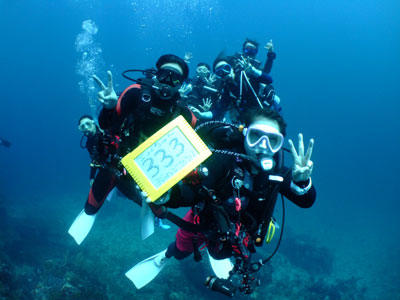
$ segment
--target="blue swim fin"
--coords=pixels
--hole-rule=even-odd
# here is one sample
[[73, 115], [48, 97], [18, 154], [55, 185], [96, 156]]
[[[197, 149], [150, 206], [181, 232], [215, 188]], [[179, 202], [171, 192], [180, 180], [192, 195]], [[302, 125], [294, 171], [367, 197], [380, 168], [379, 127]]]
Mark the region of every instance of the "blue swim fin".
[[142, 261], [136, 265], [124, 274], [133, 282], [137, 289], [139, 289], [143, 287], [153, 280], [165, 266], [167, 259], [165, 255], [167, 248], [159, 253], [148, 258]]

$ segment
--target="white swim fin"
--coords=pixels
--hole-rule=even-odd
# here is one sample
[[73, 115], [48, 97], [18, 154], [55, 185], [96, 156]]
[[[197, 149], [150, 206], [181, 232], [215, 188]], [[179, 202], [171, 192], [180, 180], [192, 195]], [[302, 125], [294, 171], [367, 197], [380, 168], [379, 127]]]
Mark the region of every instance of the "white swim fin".
[[233, 269], [233, 265], [230, 259], [230, 258], [223, 259], [221, 260], [217, 260], [212, 257], [207, 250], [207, 252], [211, 266], [215, 274], [218, 278], [227, 279], [228, 279], [229, 275], [229, 272]]
[[124, 274], [133, 282], [137, 289], [139, 289], [143, 287], [153, 280], [165, 266], [167, 259], [165, 255], [167, 248], [159, 253], [148, 258], [142, 261], [136, 265]]
[[141, 226], [141, 232], [142, 240], [143, 240], [150, 236], [154, 233], [154, 216], [147, 202], [143, 198], [140, 216]]
[[75, 219], [68, 231], [68, 232], [75, 240], [79, 246], [86, 237], [90, 231], [94, 223], [96, 216], [96, 214], [92, 215], [87, 215], [83, 209]]
[[109, 203], [110, 202], [115, 192], [116, 188], [114, 187], [110, 192], [107, 197], [106, 199]]

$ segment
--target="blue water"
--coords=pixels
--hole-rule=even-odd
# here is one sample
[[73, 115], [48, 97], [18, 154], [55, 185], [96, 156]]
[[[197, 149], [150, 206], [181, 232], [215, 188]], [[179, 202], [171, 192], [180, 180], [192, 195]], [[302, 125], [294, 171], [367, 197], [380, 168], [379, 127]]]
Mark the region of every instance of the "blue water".
[[[384, 294], [393, 299], [400, 294], [400, 222], [397, 214], [400, 209], [398, 192], [400, 163], [398, 152], [400, 145], [399, 91], [400, 83], [400, 2], [396, 0], [282, 1], [197, 0], [191, 1], [171, 0], [121, 1], [88, 0], [32, 1], [0, 1], [0, 94], [1, 102], [0, 136], [12, 142], [10, 150], [0, 146], [0, 194], [7, 209], [18, 217], [27, 213], [40, 215], [42, 210], [51, 209], [52, 217], [65, 219], [66, 227], [85, 203], [88, 187], [88, 155], [79, 146], [80, 134], [76, 126], [80, 115], [93, 112], [95, 91], [90, 90], [87, 74], [93, 71], [105, 80], [107, 70], [112, 70], [116, 89], [121, 90], [129, 84], [120, 74], [124, 69], [152, 67], [160, 55], [170, 52], [181, 56], [192, 51], [191, 75], [198, 61], [212, 62], [222, 49], [231, 54], [240, 50], [245, 37], [256, 38], [262, 45], [272, 38], [277, 56], [271, 73], [288, 125], [288, 136], [295, 139], [298, 132], [304, 133], [305, 139], [315, 138], [313, 180], [318, 192], [317, 202], [311, 210], [303, 210], [288, 204], [288, 227], [299, 234], [306, 234], [331, 250], [335, 256], [335, 277], [343, 271], [343, 277], [362, 276], [368, 286], [376, 275], [377, 284], [368, 288], [368, 297]], [[86, 33], [81, 24], [87, 20], [98, 31], [88, 35], [91, 40], [77, 48], [79, 34]], [[139, 260], [133, 257], [117, 276], [123, 276], [123, 271]], [[266, 50], [261, 47], [257, 58], [265, 62]], [[66, 228], [60, 228], [60, 237], [64, 238]]]

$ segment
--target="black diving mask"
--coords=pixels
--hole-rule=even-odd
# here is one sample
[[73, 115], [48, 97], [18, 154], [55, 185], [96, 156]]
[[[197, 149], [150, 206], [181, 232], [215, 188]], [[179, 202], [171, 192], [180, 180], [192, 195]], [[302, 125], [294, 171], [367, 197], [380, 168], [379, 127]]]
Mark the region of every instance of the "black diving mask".
[[184, 81], [184, 77], [180, 74], [173, 70], [166, 68], [160, 68], [156, 73], [156, 77], [159, 82], [163, 84], [166, 84], [172, 87], [175, 87], [182, 84]]
[[246, 47], [242, 50], [244, 50], [244, 54], [248, 56], [256, 56], [256, 55], [258, 51], [258, 49], [253, 47]]
[[215, 75], [219, 78], [223, 78], [231, 73], [232, 68], [230, 64], [223, 64], [222, 66], [218, 67], [215, 71]]

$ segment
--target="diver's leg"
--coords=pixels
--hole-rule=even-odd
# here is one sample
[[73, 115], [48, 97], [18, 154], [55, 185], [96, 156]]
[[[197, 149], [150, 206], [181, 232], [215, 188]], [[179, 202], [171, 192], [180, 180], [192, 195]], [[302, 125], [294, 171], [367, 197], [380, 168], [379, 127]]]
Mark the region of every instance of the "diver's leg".
[[176, 244], [176, 240], [169, 245], [166, 254], [165, 252], [165, 257], [168, 258], [173, 257], [178, 260], [181, 260], [189, 256], [190, 256], [193, 251], [183, 251], [178, 249]]
[[95, 178], [94, 182], [90, 190], [85, 207], [85, 213], [89, 215], [96, 214], [103, 204], [109, 194], [116, 184], [116, 179], [114, 174], [108, 170], [104, 169], [101, 169]]
[[74, 238], [78, 245], [80, 245], [89, 233], [95, 221], [96, 214], [115, 185], [115, 179], [113, 174], [107, 170], [101, 169], [99, 173], [98, 173], [90, 190], [88, 198], [84, 208], [75, 219], [68, 231], [69, 234]]
[[[203, 243], [208, 244], [208, 239], [201, 233], [196, 233], [190, 232], [181, 228], [179, 228], [177, 232], [175, 242], [171, 243], [169, 246], [165, 256], [168, 258], [172, 256], [179, 260], [186, 258], [188, 256], [195, 251], [194, 247], [200, 247]], [[187, 222], [194, 224], [194, 217], [191, 208], [187, 213], [183, 219]]]
[[121, 193], [127, 198], [133, 201], [140, 206], [142, 205], [142, 200], [140, 196], [138, 194], [138, 189], [137, 189], [133, 179], [128, 175], [126, 176], [121, 176], [116, 184], [119, 191]]

